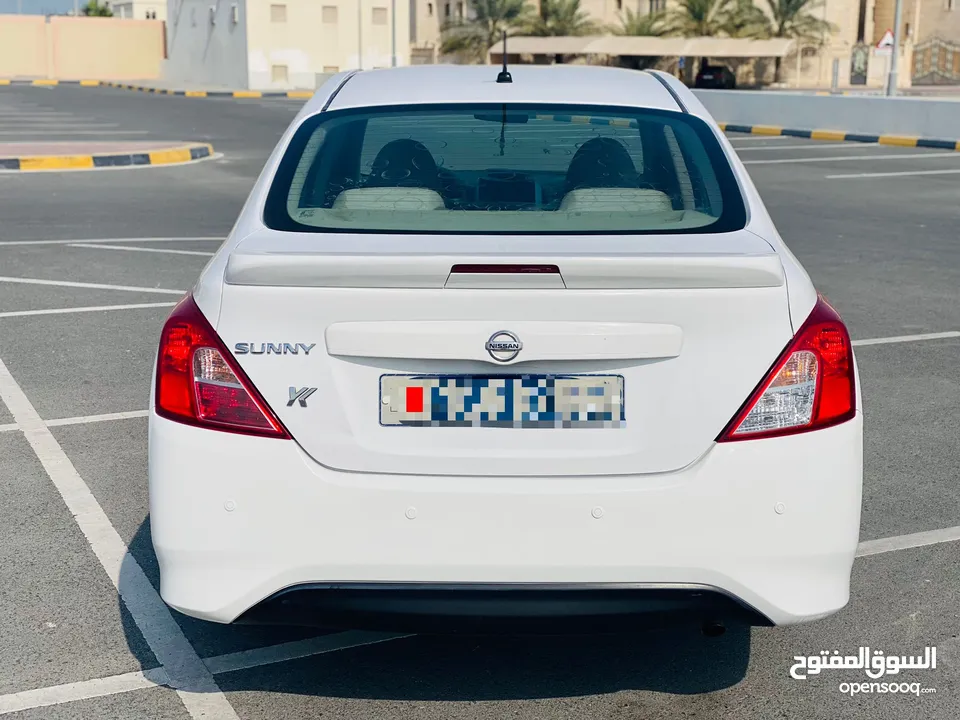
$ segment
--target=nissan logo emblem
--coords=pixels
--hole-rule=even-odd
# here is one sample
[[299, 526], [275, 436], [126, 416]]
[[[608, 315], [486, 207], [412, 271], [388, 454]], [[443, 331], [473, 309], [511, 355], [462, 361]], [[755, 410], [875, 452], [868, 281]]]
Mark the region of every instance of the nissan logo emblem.
[[523, 346], [517, 336], [510, 332], [506, 331], [499, 331], [491, 335], [484, 346], [492, 358], [500, 362], [508, 362], [517, 357]]

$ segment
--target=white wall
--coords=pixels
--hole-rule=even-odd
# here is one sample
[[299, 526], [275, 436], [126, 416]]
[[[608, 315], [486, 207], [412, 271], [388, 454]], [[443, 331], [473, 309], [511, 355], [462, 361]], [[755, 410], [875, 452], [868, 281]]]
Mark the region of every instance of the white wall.
[[[212, 86], [236, 89], [248, 88], [247, 49], [247, 0], [167, 0], [167, 28], [168, 58], [163, 67], [163, 79], [186, 86]], [[215, 8], [212, 21], [210, 7]], [[234, 8], [236, 8], [236, 22], [234, 22]]]

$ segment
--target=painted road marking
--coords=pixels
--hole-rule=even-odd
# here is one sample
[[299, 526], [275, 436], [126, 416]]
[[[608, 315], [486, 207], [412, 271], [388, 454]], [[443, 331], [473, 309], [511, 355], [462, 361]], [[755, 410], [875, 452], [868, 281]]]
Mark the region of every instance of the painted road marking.
[[49, 420], [44, 423], [49, 427], [67, 426], [71, 425], [95, 423], [118, 420], [122, 420], [146, 417], [150, 412], [146, 410], [141, 410], [137, 411], [132, 411], [100, 414], [98, 415], [80, 416]]
[[14, 311], [4, 312], [0, 313], [0, 319], [5, 318], [82, 313], [135, 309], [153, 308], [172, 307], [175, 303], [164, 302], [162, 303], [146, 303], [119, 305], [79, 307], [59, 308], [36, 310]]
[[130, 286], [110, 285], [106, 284], [48, 280], [43, 279], [8, 277], [0, 276], [0, 283], [29, 284], [107, 290], [179, 295], [184, 295], [187, 291], [170, 289]]
[[13, 241], [0, 241], [0, 246], [62, 245], [68, 245], [80, 243], [126, 243], [131, 242], [144, 243], [177, 242], [210, 241], [223, 242], [225, 238], [221, 237], [210, 237], [205, 237], [130, 238], [84, 239], [29, 240]]
[[863, 557], [908, 549], [952, 542], [960, 540], [960, 526], [879, 539], [860, 543], [857, 552], [857, 557]]
[[139, 252], [186, 255], [210, 257], [215, 254], [210, 252], [183, 250], [176, 250], [152, 248], [145, 248], [129, 246], [88, 243], [72, 243], [70, 247], [86, 248], [91, 249], [116, 250], [134, 251]]
[[0, 398], [16, 421], [119, 594], [128, 611], [154, 655], [161, 664], [189, 714], [197, 720], [240, 720], [211, 674], [185, 636], [138, 563], [133, 557], [107, 516], [48, 427], [44, 423], [28, 398], [0, 358]]
[[827, 175], [824, 179], [846, 179], [869, 178], [899, 177], [912, 176], [935, 175], [943, 175], [956, 174], [960, 173], [960, 169], [944, 169], [940, 170], [908, 171], [884, 173], [868, 173], [846, 174]]
[[852, 341], [852, 345], [857, 346], [879, 345], [884, 344], [913, 342], [960, 337], [960, 332], [956, 331], [949, 331], [945, 332], [932, 333], [887, 337]]
[[742, 164], [778, 164], [801, 163], [830, 162], [876, 160], [892, 160], [926, 158], [960, 158], [960, 154], [956, 152], [927, 152], [923, 153], [905, 153], [877, 155], [836, 156], [830, 157], [808, 157], [761, 160], [745, 160]]
[[31, 690], [0, 696], [0, 715], [101, 697], [165, 685], [169, 683], [166, 673], [161, 667], [151, 670], [134, 672], [108, 677]]

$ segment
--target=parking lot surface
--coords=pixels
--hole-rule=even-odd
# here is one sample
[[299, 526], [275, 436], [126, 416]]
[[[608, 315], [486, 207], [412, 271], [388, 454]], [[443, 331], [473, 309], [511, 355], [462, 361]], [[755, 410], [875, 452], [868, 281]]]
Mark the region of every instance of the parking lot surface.
[[[857, 347], [866, 415], [862, 551], [854, 570], [851, 603], [833, 618], [806, 626], [729, 631], [720, 638], [703, 637], [697, 629], [602, 636], [542, 637], [435, 637], [211, 625], [166, 610], [158, 599], [158, 571], [150, 542], [146, 482], [146, 412], [152, 363], [162, 321], [227, 233], [268, 155], [303, 100], [201, 99], [147, 95], [100, 88], [0, 87], [0, 138], [5, 142], [145, 140], [210, 142], [223, 157], [190, 166], [0, 176], [0, 569], [0, 713], [13, 718], [430, 718], [653, 719], [954, 720], [960, 716], [960, 487], [958, 483], [960, 414], [958, 269], [960, 265], [960, 153], [730, 134], [789, 247], [846, 320]], [[937, 647], [937, 669], [903, 671], [896, 682], [920, 683], [919, 694], [844, 694], [840, 685], [869, 681], [860, 670], [832, 670], [798, 681], [789, 675], [795, 657], [835, 651], [854, 656], [862, 645], [903, 656]]]

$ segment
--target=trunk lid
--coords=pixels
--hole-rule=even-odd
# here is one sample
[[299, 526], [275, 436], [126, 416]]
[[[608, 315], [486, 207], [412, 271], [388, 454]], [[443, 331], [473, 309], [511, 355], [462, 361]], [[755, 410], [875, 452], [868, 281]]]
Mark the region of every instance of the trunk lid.
[[[719, 235], [533, 238], [347, 236], [343, 238], [264, 231], [244, 240], [227, 259], [217, 332], [303, 450], [321, 465], [343, 471], [440, 475], [591, 475], [664, 473], [682, 468], [704, 455], [793, 335], [781, 260], [765, 241], [746, 231]], [[618, 427], [567, 428], [463, 427], [398, 427], [381, 424], [380, 376], [393, 375], [609, 375], [623, 377], [624, 424]], [[522, 350], [509, 362], [494, 359], [484, 343], [503, 330], [522, 340]], [[454, 266], [488, 266], [499, 264], [553, 266], [559, 271], [530, 273], [450, 272]], [[304, 405], [293, 397], [300, 388], [316, 388]], [[323, 252], [327, 247], [350, 247], [350, 252]], [[402, 241], [405, 253], [389, 251]]]

